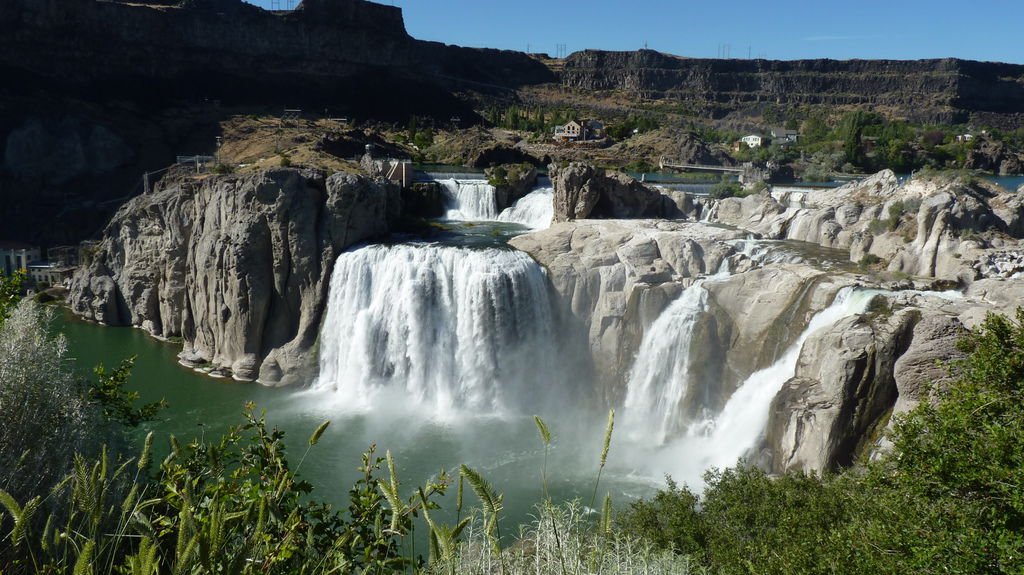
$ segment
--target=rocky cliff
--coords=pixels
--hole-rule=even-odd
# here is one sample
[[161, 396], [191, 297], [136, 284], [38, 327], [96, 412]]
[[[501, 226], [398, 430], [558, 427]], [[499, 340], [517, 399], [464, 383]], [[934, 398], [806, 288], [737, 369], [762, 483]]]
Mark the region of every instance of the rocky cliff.
[[[706, 297], [685, 348], [666, 347], [671, 353], [689, 355], [685, 389], [672, 408], [680, 419], [677, 430], [721, 408], [746, 377], [778, 360], [817, 313], [829, 305], [843, 286], [880, 290], [866, 313], [851, 316], [807, 336], [793, 374], [774, 398], [762, 440], [749, 457], [771, 471], [834, 469], [878, 448], [893, 413], [902, 413], [927, 397], [927, 386], [943, 382], [941, 362], [957, 356], [955, 343], [965, 329], [978, 325], [986, 312], [1011, 312], [1022, 294], [1017, 277], [1024, 272], [1020, 197], [986, 183], [957, 177], [926, 176], [902, 183], [889, 171], [835, 190], [804, 192], [782, 191], [700, 204], [680, 200], [674, 206], [689, 219], [700, 214], [727, 227], [680, 221], [633, 219], [573, 219], [577, 217], [639, 216], [657, 203], [658, 192], [578, 163], [552, 169], [557, 212], [564, 223], [512, 240], [512, 245], [527, 252], [544, 265], [569, 317], [587, 340], [605, 402], [622, 406], [646, 332], [695, 279], [730, 270], [702, 284]], [[862, 261], [862, 271], [887, 269], [889, 274], [859, 273], [844, 260]], [[959, 283], [967, 286], [962, 294], [933, 292]], [[619, 201], [631, 209], [610, 210]], [[766, 240], [746, 239], [752, 233]]]
[[241, 176], [212, 177], [203, 180], [179, 179], [124, 205], [106, 228], [103, 238], [74, 277], [69, 300], [74, 313], [105, 324], [138, 326], [159, 338], [183, 339], [182, 363], [243, 380], [257, 380], [266, 384], [284, 384], [302, 379], [316, 364], [311, 350], [317, 337], [334, 261], [340, 251], [353, 244], [387, 232], [390, 222], [400, 214], [399, 190], [392, 185], [345, 174], [326, 176], [316, 171], [281, 169]]
[[[96, 0], [9, 0], [0, 5], [0, 66], [9, 78], [30, 79], [93, 97], [107, 95], [117, 100], [150, 103], [174, 99], [214, 98], [265, 105], [279, 102], [294, 107], [326, 105], [341, 113], [403, 118], [410, 113], [473, 112], [451, 94], [458, 87], [510, 87], [553, 80], [549, 69], [522, 53], [462, 48], [414, 40], [406, 34], [400, 9], [361, 0], [305, 0], [292, 12], [269, 12], [239, 0], [194, 0], [167, 6]], [[415, 98], [408, 97], [408, 89], [418, 92]]]
[[589, 91], [615, 91], [634, 95], [638, 98], [679, 102], [693, 113], [714, 117], [757, 106], [859, 106], [885, 110], [914, 121], [952, 123], [971, 121], [1008, 127], [1024, 125], [1020, 106], [1024, 98], [1024, 65], [974, 62], [954, 59], [905, 61], [881, 60], [808, 60], [788, 61], [684, 58], [648, 50], [621, 52], [588, 50], [572, 54], [566, 59], [561, 79], [563, 86]]

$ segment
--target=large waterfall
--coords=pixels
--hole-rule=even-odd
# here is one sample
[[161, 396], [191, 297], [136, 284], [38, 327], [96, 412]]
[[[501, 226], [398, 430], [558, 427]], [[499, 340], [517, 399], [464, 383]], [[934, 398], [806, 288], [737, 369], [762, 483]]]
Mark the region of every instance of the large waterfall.
[[498, 220], [503, 222], [516, 223], [532, 229], [544, 229], [550, 227], [553, 216], [553, 187], [542, 187], [534, 190], [530, 193], [516, 201], [512, 206], [506, 209], [499, 215]]
[[397, 402], [440, 415], [467, 408], [484, 414], [531, 408], [543, 400], [554, 374], [556, 351], [551, 303], [543, 271], [527, 254], [507, 249], [477, 249], [434, 245], [406, 244], [370, 246], [344, 253], [338, 259], [332, 279], [328, 310], [322, 331], [318, 388], [335, 390], [343, 402], [360, 408]]
[[468, 180], [444, 179], [439, 181], [447, 201], [447, 211], [446, 215], [447, 219], [472, 221], [487, 220], [496, 220], [498, 216], [496, 190], [485, 180]]
[[[842, 318], [863, 312], [878, 291], [843, 288], [829, 307], [816, 314], [795, 342], [770, 366], [751, 374], [732, 395], [718, 413], [708, 415], [704, 420], [688, 419], [681, 409], [681, 401], [686, 391], [689, 365], [688, 353], [681, 358], [669, 358], [665, 355], [672, 350], [688, 349], [693, 339], [693, 329], [697, 324], [696, 318], [703, 310], [706, 293], [699, 284], [689, 288], [663, 314], [673, 326], [661, 325], [661, 317], [645, 335], [630, 382], [626, 410], [626, 421], [645, 426], [648, 437], [665, 441], [657, 453], [649, 456], [663, 463], [658, 470], [693, 486], [700, 485], [705, 469], [730, 467], [757, 446], [767, 424], [770, 404], [785, 382], [794, 376], [800, 353], [805, 342], [814, 332], [832, 325]], [[664, 388], [656, 392], [651, 388], [658, 381]], [[641, 392], [653, 397], [639, 400]], [[652, 341], [664, 338], [671, 341]]]

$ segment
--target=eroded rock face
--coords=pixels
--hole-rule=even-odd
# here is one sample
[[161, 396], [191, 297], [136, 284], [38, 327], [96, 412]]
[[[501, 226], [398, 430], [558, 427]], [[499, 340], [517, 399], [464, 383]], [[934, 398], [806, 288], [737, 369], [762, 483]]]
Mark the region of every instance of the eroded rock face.
[[983, 277], [1009, 277], [1024, 269], [1018, 263], [1024, 253], [1021, 199], [994, 186], [957, 180], [934, 180], [916, 179], [901, 185], [893, 173], [886, 170], [866, 179], [832, 190], [818, 190], [775, 197], [765, 193], [748, 197], [723, 199], [711, 207], [711, 220], [739, 227], [767, 238], [796, 240], [849, 251], [851, 261], [858, 262], [867, 257], [880, 258], [890, 271], [969, 283]]
[[621, 382], [643, 335], [643, 326], [649, 325], [672, 299], [696, 277], [715, 273], [736, 250], [727, 241], [741, 238], [742, 234], [729, 230], [685, 223], [643, 220], [589, 220], [556, 224], [545, 230], [514, 238], [509, 244], [528, 253], [546, 269], [563, 305], [566, 322], [586, 336], [595, 366], [611, 389]]
[[802, 349], [795, 376], [787, 381], [774, 400], [766, 435], [772, 454], [772, 471], [779, 473], [789, 470], [818, 471], [850, 465], [897, 398], [897, 385], [894, 380], [894, 365], [910, 344], [918, 312], [906, 309], [892, 315], [872, 321], [869, 316], [848, 317], [809, 338]]
[[106, 324], [139, 326], [159, 338], [182, 337], [184, 344], [181, 359], [189, 365], [210, 365], [216, 370], [239, 379], [278, 385], [298, 381], [314, 363], [311, 353], [325, 304], [330, 275], [336, 255], [348, 246], [386, 232], [401, 208], [397, 187], [339, 173], [326, 178], [316, 171], [280, 169], [248, 175], [210, 178], [200, 182], [181, 180], [127, 203], [110, 223], [89, 262], [80, 268], [73, 281], [69, 301], [74, 313]]

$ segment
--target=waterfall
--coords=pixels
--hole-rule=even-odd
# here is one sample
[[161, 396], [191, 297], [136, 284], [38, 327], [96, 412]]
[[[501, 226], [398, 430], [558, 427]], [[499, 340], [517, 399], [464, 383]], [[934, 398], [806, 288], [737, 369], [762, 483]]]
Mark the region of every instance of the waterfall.
[[468, 180], [444, 179], [439, 181], [446, 198], [447, 208], [446, 219], [471, 221], [490, 220], [496, 220], [498, 215], [496, 189], [484, 180]]
[[532, 407], [529, 401], [540, 402], [555, 373], [556, 351], [552, 310], [545, 277], [541, 268], [526, 254], [508, 249], [478, 249], [433, 245], [405, 244], [388, 246], [374, 245], [343, 253], [336, 262], [320, 344], [320, 375], [315, 387], [334, 391], [343, 402], [359, 409], [396, 403], [441, 415], [463, 408], [489, 414]]
[[710, 223], [713, 218], [717, 216], [718, 205], [718, 201], [712, 200], [710, 198], [706, 198], [704, 203], [702, 204], [701, 223]]
[[625, 428], [654, 439], [659, 445], [664, 443], [669, 436], [680, 431], [678, 425], [682, 423], [679, 410], [688, 391], [694, 329], [700, 316], [706, 309], [708, 292], [703, 286], [703, 281], [698, 281], [683, 291], [646, 331], [635, 363], [630, 373], [625, 404]]
[[[633, 407], [627, 398], [626, 419], [642, 423], [646, 418], [647, 438], [668, 438], [667, 442], [652, 457], [665, 463], [661, 471], [693, 486], [701, 486], [704, 470], [731, 466], [758, 445], [768, 420], [770, 404], [785, 382], [794, 376], [802, 346], [814, 332], [832, 325], [840, 319], [863, 312], [878, 291], [845, 288], [838, 293], [832, 305], [815, 315], [796, 341], [770, 366], [751, 374], [736, 390], [717, 414], [709, 414], [703, 421], [686, 419], [680, 412], [680, 401], [686, 392], [688, 360], [665, 361], [644, 355], [677, 345], [680, 350], [692, 340], [693, 316], [699, 315], [704, 305], [698, 295], [703, 288], [696, 286], [687, 290], [665, 313], [674, 315], [680, 325], [675, 329], [656, 331], [654, 325], [645, 335], [626, 397], [637, 395], [648, 380], [653, 384], [661, 382], [667, 389], [656, 394], [668, 400], [655, 399], [655, 406], [634, 402], [636, 408], [649, 410], [645, 419], [643, 412], [630, 414]], [[652, 339], [673, 336], [678, 344], [648, 343]], [[677, 430], [683, 431], [673, 439], [671, 433]], [[695, 303], [683, 304], [683, 298]]]
[[498, 220], [503, 222], [516, 223], [535, 230], [548, 228], [551, 224], [553, 216], [553, 187], [542, 187], [534, 190], [518, 200], [510, 207], [506, 209], [499, 215]]

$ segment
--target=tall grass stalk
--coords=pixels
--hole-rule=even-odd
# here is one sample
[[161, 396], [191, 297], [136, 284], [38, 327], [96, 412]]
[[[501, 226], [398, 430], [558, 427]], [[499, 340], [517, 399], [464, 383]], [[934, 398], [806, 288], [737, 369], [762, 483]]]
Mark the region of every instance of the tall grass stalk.
[[[509, 545], [499, 554], [495, 553], [487, 537], [485, 513], [474, 514], [472, 523], [466, 528], [466, 539], [451, 558], [431, 565], [429, 573], [439, 575], [492, 575], [496, 570], [496, 562], [502, 561], [505, 575], [561, 573], [568, 575], [587, 575], [598, 573], [661, 575], [695, 575], [704, 572], [689, 559], [667, 550], [657, 550], [650, 544], [636, 538], [612, 532], [603, 534], [593, 526], [580, 502], [576, 501], [560, 505], [538, 504], [538, 513], [533, 521], [521, 527], [517, 541]], [[559, 539], [570, 544], [559, 547]]]
[[542, 482], [543, 496], [545, 501], [549, 500], [546, 477], [546, 466], [551, 439], [551, 435], [549, 429], [544, 421], [540, 417], [535, 415], [534, 420], [541, 436], [542, 441], [544, 445], [544, 457], [542, 467]]
[[614, 425], [614, 409], [609, 410], [600, 459], [600, 464], [589, 508], [593, 509], [596, 502], [596, 497], [603, 469], [605, 467], [610, 446]]

